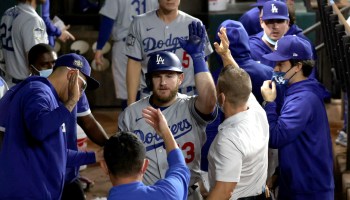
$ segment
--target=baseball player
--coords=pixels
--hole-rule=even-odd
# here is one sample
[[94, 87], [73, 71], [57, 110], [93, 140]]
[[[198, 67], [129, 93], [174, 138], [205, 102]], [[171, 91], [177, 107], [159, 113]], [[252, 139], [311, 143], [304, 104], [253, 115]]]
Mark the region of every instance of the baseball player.
[[102, 52], [101, 50], [107, 41], [112, 32], [113, 47], [112, 52], [112, 70], [115, 89], [116, 98], [122, 100], [122, 110], [126, 107], [127, 94], [126, 81], [126, 74], [127, 58], [125, 54], [125, 43], [130, 25], [135, 15], [139, 15], [154, 9], [158, 8], [158, 4], [157, 0], [106, 0], [103, 6], [100, 11], [100, 13], [102, 16], [96, 51], [95, 56], [95, 60], [97, 65], [103, 65], [102, 56]]
[[184, 155], [187, 165], [191, 171], [191, 176], [189, 192], [189, 199], [197, 199], [198, 191], [194, 192], [195, 185], [200, 179], [200, 168], [201, 148], [206, 139], [205, 128], [208, 123], [214, 120], [217, 114], [215, 87], [211, 75], [205, 62], [204, 46], [206, 42], [206, 36], [204, 26], [201, 26], [200, 22], [193, 22], [189, 27], [190, 33], [189, 40], [181, 40], [181, 45], [194, 61], [194, 68], [195, 80], [197, 88], [198, 96], [189, 96], [185, 94], [178, 93], [178, 89], [184, 78], [183, 68], [180, 60], [174, 53], [163, 51], [151, 54], [148, 62], [147, 69], [146, 80], [148, 88], [154, 93], [132, 104], [124, 110], [119, 117], [118, 122], [118, 126], [121, 131], [130, 131], [135, 133], [142, 141], [146, 148], [146, 157], [150, 160], [148, 168], [144, 176], [144, 183], [147, 185], [152, 185], [158, 180], [165, 177], [165, 173], [168, 168], [165, 150], [163, 146], [163, 140], [154, 133], [154, 131], [143, 118], [141, 111], [148, 106], [161, 109], [176, 140]]
[[100, 85], [96, 81], [89, 76], [89, 66], [83, 64], [82, 60], [70, 57], [68, 60], [65, 56], [59, 58], [56, 63], [58, 66], [48, 78], [36, 76], [31, 76], [10, 89], [0, 101], [0, 110], [8, 115], [0, 115], [0, 126], [5, 127], [3, 144], [0, 153], [0, 186], [1, 190], [0, 195], [0, 199], [23, 199], [27, 198], [36, 199], [60, 199], [63, 188], [64, 178], [66, 170], [66, 166], [75, 166], [84, 160], [74, 151], [67, 150], [65, 121], [68, 120], [72, 112], [82, 93], [86, 88], [91, 89], [95, 89]]
[[28, 77], [29, 73], [27, 58], [27, 54], [31, 47], [39, 43], [48, 43], [48, 39], [45, 24], [41, 17], [36, 13], [34, 5], [40, 4], [45, 2], [45, 0], [38, 1], [36, 0], [18, 0], [18, 5], [7, 10], [2, 17], [0, 25], [0, 37], [2, 45], [2, 49], [5, 61], [5, 71], [12, 78], [7, 82], [10, 87], [18, 83]]
[[[97, 122], [91, 112], [85, 92], [84, 92], [72, 112], [69, 118], [65, 123], [67, 148], [73, 151], [78, 151], [77, 144], [77, 123], [79, 124], [90, 139], [101, 147], [107, 141], [108, 137], [101, 125]], [[81, 185], [81, 181], [79, 179], [79, 166], [85, 164], [90, 164], [96, 162], [95, 154], [92, 152], [80, 152], [80, 158], [78, 166], [67, 167], [65, 177], [65, 182], [62, 197], [62, 199], [85, 199], [84, 192]], [[54, 63], [56, 59], [56, 55], [52, 48], [47, 44], [37, 44], [30, 49], [28, 56], [29, 63], [33, 75], [39, 75], [43, 77], [46, 77], [51, 74]], [[84, 65], [89, 66], [89, 63], [82, 56], [75, 54], [68, 54], [62, 57], [68, 59], [75, 58], [72, 60], [81, 61]], [[55, 66], [60, 66], [62, 62], [57, 62]]]
[[[261, 26], [264, 30], [259, 33], [250, 37], [249, 42], [251, 51], [251, 55], [253, 59], [272, 68], [274, 68], [276, 64], [275, 62], [263, 58], [263, 55], [273, 52], [276, 43], [282, 36], [287, 35], [296, 35], [306, 40], [313, 46], [310, 40], [303, 34], [301, 29], [295, 24], [290, 24], [290, 18], [287, 4], [283, 2], [279, 1], [269, 1], [263, 4], [263, 8], [261, 20]], [[316, 75], [314, 67], [313, 72], [310, 76], [313, 79]], [[314, 57], [315, 61], [317, 58], [316, 52], [313, 47]]]
[[[176, 54], [180, 60], [182, 64], [185, 77], [180, 88], [180, 93], [191, 95], [195, 94], [195, 84], [193, 70], [193, 61], [187, 52], [180, 47], [179, 38], [188, 38], [188, 25], [193, 21], [201, 21], [177, 9], [181, 0], [175, 0], [171, 1], [165, 0], [158, 0], [159, 4], [159, 9], [147, 13], [140, 16], [136, 16], [133, 21], [129, 30], [128, 37], [126, 43], [126, 54], [128, 57], [127, 71], [126, 78], [128, 97], [128, 105], [132, 103], [136, 100], [138, 90], [140, 90], [141, 98], [150, 94], [150, 92], [146, 86], [145, 79], [145, 75], [147, 72], [147, 62], [151, 53], [159, 51], [168, 51]], [[205, 45], [205, 56], [210, 55], [213, 51], [208, 38], [207, 37]]]
[[143, 115], [148, 124], [153, 127], [158, 136], [164, 139], [164, 143], [167, 154], [169, 169], [167, 170], [165, 179], [158, 180], [155, 185], [147, 186], [141, 182], [149, 162], [146, 158], [146, 151], [142, 141], [134, 134], [130, 132], [120, 132], [110, 138], [107, 142], [104, 148], [104, 156], [105, 160], [101, 162], [101, 165], [104, 170], [108, 174], [113, 185], [113, 188], [109, 191], [108, 200], [128, 199], [132, 200], [143, 199], [154, 199], [177, 200], [187, 200], [187, 190], [190, 178], [190, 172], [186, 165], [182, 152], [179, 148], [168, 126], [167, 122], [160, 109], [155, 109], [151, 107], [143, 108]]

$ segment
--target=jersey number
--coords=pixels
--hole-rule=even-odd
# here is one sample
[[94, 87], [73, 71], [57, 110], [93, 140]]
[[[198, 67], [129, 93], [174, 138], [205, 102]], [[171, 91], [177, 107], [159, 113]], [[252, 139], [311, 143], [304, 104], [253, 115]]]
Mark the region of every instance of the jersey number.
[[183, 51], [185, 52], [183, 52], [182, 65], [184, 68], [188, 68], [190, 64], [190, 56], [186, 53], [188, 52]]
[[187, 153], [186, 154], [184, 157], [185, 157], [185, 162], [188, 163], [192, 162], [194, 159], [195, 155], [194, 148], [194, 144], [191, 142], [187, 142], [181, 147], [181, 151], [182, 150]]
[[136, 6], [135, 10], [137, 14], [138, 15], [142, 14], [146, 12], [146, 0], [133, 0], [131, 3], [132, 6], [136, 4]]
[[9, 51], [14, 51], [14, 49], [12, 45], [12, 38], [11, 34], [12, 26], [8, 28], [7, 27], [5, 23], [2, 23], [0, 27], [0, 31], [1, 35], [0, 36], [2, 47], [3, 48]]

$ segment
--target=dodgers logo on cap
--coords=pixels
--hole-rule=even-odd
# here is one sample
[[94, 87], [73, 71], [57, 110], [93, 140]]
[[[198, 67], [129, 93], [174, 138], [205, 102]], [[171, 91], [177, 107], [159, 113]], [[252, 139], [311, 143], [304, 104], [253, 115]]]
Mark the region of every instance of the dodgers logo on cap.
[[286, 3], [279, 1], [269, 1], [265, 3], [264, 3], [262, 11], [262, 20], [278, 19], [282, 19], [289, 20], [289, 15], [288, 8], [286, 4]]

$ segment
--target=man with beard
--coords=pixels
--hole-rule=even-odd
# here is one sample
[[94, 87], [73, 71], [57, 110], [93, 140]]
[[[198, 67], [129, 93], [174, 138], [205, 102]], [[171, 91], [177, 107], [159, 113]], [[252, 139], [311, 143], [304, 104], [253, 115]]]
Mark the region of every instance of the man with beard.
[[46, 0], [18, 0], [18, 5], [10, 8], [3, 14], [0, 25], [0, 34], [1, 44], [5, 62], [5, 71], [8, 78], [7, 82], [10, 87], [20, 82], [29, 76], [29, 72], [27, 55], [31, 47], [39, 43], [48, 43], [48, 38], [45, 24], [41, 17], [37, 14], [35, 10], [38, 5], [45, 3]]
[[[194, 21], [196, 22], [200, 22], [200, 20], [190, 15], [179, 10], [180, 0], [158, 0], [159, 5], [159, 9], [151, 11], [145, 14], [135, 17], [130, 27], [127, 39], [126, 40], [126, 54], [128, 57], [126, 76], [127, 96], [127, 104], [129, 105], [137, 100], [137, 94], [139, 89], [141, 98], [149, 95], [151, 91], [148, 90], [145, 81], [145, 73], [147, 73], [147, 64], [150, 54], [159, 51], [167, 51], [172, 52], [177, 55], [182, 65], [185, 76], [179, 91], [182, 94], [192, 95], [196, 92], [193, 70], [193, 61], [187, 52], [180, 47], [179, 38], [188, 38], [188, 25]], [[205, 56], [210, 55], [213, 51], [208, 38], [206, 36], [205, 47]], [[207, 30], [203, 30], [205, 34]]]
[[205, 130], [207, 124], [214, 120], [217, 114], [216, 106], [216, 95], [214, 83], [205, 61], [204, 47], [206, 40], [205, 28], [198, 21], [189, 25], [189, 40], [180, 40], [181, 47], [192, 57], [194, 64], [194, 75], [198, 95], [190, 96], [178, 93], [178, 88], [184, 79], [184, 75], [181, 63], [179, 59], [174, 53], [162, 51], [151, 54], [147, 66], [146, 82], [149, 90], [154, 93], [150, 96], [146, 97], [132, 104], [119, 116], [118, 125], [120, 131], [127, 131], [134, 132], [142, 141], [146, 149], [146, 156], [149, 161], [149, 165], [142, 181], [147, 185], [153, 185], [157, 180], [165, 178], [165, 173], [168, 168], [166, 152], [164, 148], [164, 142], [147, 123], [142, 116], [142, 110], [148, 106], [161, 109], [166, 119], [174, 137], [185, 157], [185, 161], [191, 172], [191, 176], [188, 194], [189, 199], [201, 199], [195, 184], [200, 180], [200, 168], [201, 148], [206, 139]]

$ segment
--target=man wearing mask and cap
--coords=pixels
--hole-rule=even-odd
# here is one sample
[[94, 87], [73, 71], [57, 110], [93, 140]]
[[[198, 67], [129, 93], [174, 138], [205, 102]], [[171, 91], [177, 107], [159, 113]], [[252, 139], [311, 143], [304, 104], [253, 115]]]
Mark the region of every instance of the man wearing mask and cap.
[[[77, 123], [82, 128], [90, 140], [102, 147], [108, 138], [107, 134], [99, 123], [94, 117], [90, 109], [89, 103], [85, 93], [85, 91], [80, 98], [69, 119], [65, 124], [66, 126], [67, 149], [78, 151], [77, 144]], [[28, 57], [29, 65], [32, 75], [37, 75], [47, 77], [52, 73], [53, 67], [57, 57], [52, 47], [47, 44], [41, 44], [34, 45], [29, 52]], [[62, 196], [62, 200], [67, 199], [85, 199], [85, 196], [79, 176], [79, 166], [74, 167], [68, 167], [66, 170], [65, 184]], [[81, 152], [81, 154], [85, 154], [85, 159], [86, 159], [92, 156], [85, 152]], [[83, 179], [87, 184], [91, 184], [88, 179]], [[82, 62], [86, 62], [84, 58]], [[87, 163], [88, 165], [91, 161]]]
[[[89, 76], [91, 69], [85, 58], [76, 54], [67, 54], [57, 59], [56, 64], [52, 73], [48, 78], [37, 76], [31, 76], [10, 89], [0, 101], [0, 109], [5, 115], [0, 115], [0, 126], [4, 128], [4, 138], [0, 155], [0, 189], [1, 187], [0, 199], [21, 199], [25, 198], [38, 199], [60, 199], [63, 189], [66, 167], [75, 167], [80, 165], [84, 162], [92, 163], [100, 159], [99, 156], [93, 154], [87, 159], [83, 159], [82, 155], [76, 151], [67, 149], [66, 138], [66, 127], [65, 123], [70, 117], [80, 97], [85, 89], [95, 89], [99, 87], [99, 83]], [[23, 177], [26, 177], [26, 181], [23, 181]]]
[[[282, 36], [287, 35], [296, 35], [306, 40], [313, 46], [309, 40], [303, 35], [302, 30], [298, 26], [294, 24], [290, 26], [290, 18], [287, 3], [280, 1], [269, 1], [263, 4], [262, 13], [260, 23], [263, 30], [257, 34], [250, 37], [249, 42], [250, 47], [251, 51], [251, 55], [253, 59], [261, 63], [269, 66], [274, 69], [276, 63], [263, 58], [263, 55], [273, 52], [276, 43]], [[314, 60], [316, 60], [316, 53], [313, 49], [314, 53]], [[314, 71], [311, 77], [315, 77]]]
[[[276, 48], [274, 52], [263, 56], [266, 59], [278, 63], [274, 69], [273, 80], [266, 80], [261, 88], [262, 95], [265, 101], [263, 105], [266, 112], [270, 128], [270, 132], [269, 147], [279, 149], [279, 199], [287, 200], [292, 199], [316, 199], [329, 200], [334, 199], [334, 189], [333, 166], [332, 148], [329, 125], [326, 110], [323, 102], [325, 91], [325, 87], [315, 80], [308, 78], [312, 71], [314, 64], [312, 49], [309, 43], [305, 40], [296, 36], [283, 36], [276, 44]], [[276, 95], [276, 86], [286, 89], [284, 103], [279, 115], [277, 114], [275, 101]]]

